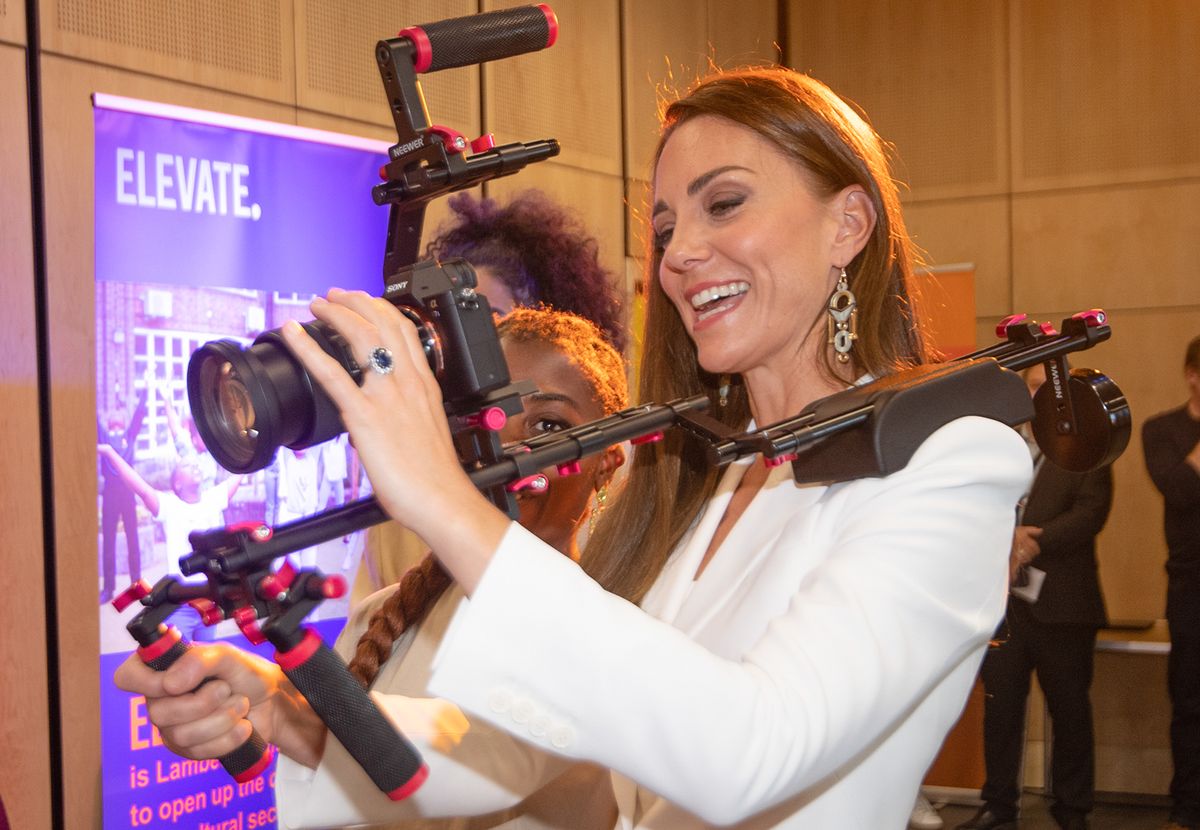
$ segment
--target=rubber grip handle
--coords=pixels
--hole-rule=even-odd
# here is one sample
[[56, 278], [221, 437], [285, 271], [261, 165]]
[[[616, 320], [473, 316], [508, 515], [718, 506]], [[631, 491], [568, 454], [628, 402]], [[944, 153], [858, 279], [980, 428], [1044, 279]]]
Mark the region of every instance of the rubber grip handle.
[[428, 771], [415, 747], [399, 733], [348, 669], [344, 661], [313, 631], [307, 631], [301, 643], [286, 652], [276, 652], [276, 661], [333, 734], [351, 754], [380, 790], [393, 800], [400, 800], [414, 793], [428, 775]]
[[415, 47], [414, 71], [419, 74], [506, 58], [547, 48], [555, 43], [558, 28], [555, 14], [546, 4], [539, 4], [470, 15], [407, 28], [398, 35], [408, 38]]
[[[273, 758], [273, 748], [254, 730], [244, 744], [231, 752], [217, 759], [228, 773], [239, 783], [251, 781], [265, 771]], [[163, 672], [194, 647], [175, 628], [169, 627], [160, 639], [152, 645], [137, 648], [138, 655], [144, 664], [156, 671]], [[200, 684], [207, 683], [207, 679]]]

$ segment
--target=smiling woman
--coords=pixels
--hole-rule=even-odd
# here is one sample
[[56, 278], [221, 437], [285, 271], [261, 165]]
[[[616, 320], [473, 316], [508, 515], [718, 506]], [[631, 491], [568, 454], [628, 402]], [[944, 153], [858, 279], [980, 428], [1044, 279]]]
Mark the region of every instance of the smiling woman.
[[[382, 693], [376, 699], [425, 754], [431, 775], [407, 806], [420, 814], [448, 791], [461, 811], [476, 813], [545, 775], [550, 754], [609, 768], [621, 827], [667, 830], [714, 825], [754, 828], [900, 828], [907, 822], [921, 777], [962, 708], [1003, 607], [1015, 504], [1030, 479], [1030, 457], [1017, 433], [996, 421], [967, 416], [934, 431], [903, 469], [883, 478], [800, 485], [788, 465], [771, 467], [745, 459], [718, 471], [707, 465], [705, 448], [678, 435], [637, 447], [629, 480], [588, 541], [580, 564], [492, 507], [462, 471], [415, 330], [392, 306], [361, 293], [332, 291], [312, 311], [343, 334], [357, 356], [383, 345], [397, 355], [395, 371], [357, 386], [296, 326], [283, 331], [287, 344], [336, 401], [388, 513], [421, 535], [469, 600], [459, 604], [420, 683], [440, 704]], [[640, 393], [646, 403], [708, 392], [716, 415], [735, 430], [790, 414], [834, 390], [926, 359], [906, 291], [914, 259], [881, 140], [861, 116], [819, 82], [785, 69], [757, 69], [710, 77], [668, 108], [653, 178], [655, 236]], [[250, 720], [292, 760], [280, 769], [313, 782], [309, 799], [296, 805], [280, 790], [281, 820], [340, 826], [354, 821], [358, 795], [323, 773], [345, 753], [312, 726], [300, 696], [224, 652], [215, 659], [183, 657], [165, 675], [174, 692], [216, 676], [193, 696], [151, 700], [147, 709], [168, 743], [193, 758], [236, 746]], [[122, 668], [121, 683], [152, 698], [163, 698], [163, 682], [134, 660]], [[522, 428], [551, 429], [566, 410], [546, 413]], [[576, 819], [612, 819], [580, 804]]]

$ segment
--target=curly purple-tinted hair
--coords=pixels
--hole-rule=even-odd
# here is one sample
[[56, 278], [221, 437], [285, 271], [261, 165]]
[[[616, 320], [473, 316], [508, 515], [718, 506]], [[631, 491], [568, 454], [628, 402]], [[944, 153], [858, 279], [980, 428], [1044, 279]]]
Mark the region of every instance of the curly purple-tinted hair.
[[435, 258], [461, 257], [478, 267], [486, 267], [509, 288], [517, 306], [543, 305], [590, 319], [613, 346], [623, 353], [626, 339], [621, 319], [621, 304], [609, 273], [599, 262], [597, 240], [585, 231], [579, 218], [540, 191], [529, 189], [502, 205], [489, 198], [479, 199], [466, 192], [452, 197], [448, 204], [456, 216], [452, 225], [442, 228], [427, 246], [426, 255]]

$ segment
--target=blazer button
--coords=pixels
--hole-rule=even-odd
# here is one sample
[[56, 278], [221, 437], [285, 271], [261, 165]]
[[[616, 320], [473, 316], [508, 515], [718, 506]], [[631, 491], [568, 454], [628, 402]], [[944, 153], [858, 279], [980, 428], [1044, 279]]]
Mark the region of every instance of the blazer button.
[[540, 738], [546, 736], [551, 726], [551, 719], [544, 714], [535, 716], [529, 724], [529, 732], [534, 737]]
[[511, 711], [511, 717], [516, 723], [523, 724], [528, 722], [535, 714], [535, 707], [532, 701], [526, 698], [520, 698], [513, 703]]
[[575, 735], [573, 728], [567, 725], [558, 725], [551, 729], [549, 735], [549, 741], [555, 748], [564, 749], [570, 745], [574, 739]]
[[489, 695], [488, 700], [488, 704], [492, 711], [501, 714], [508, 712], [512, 704], [512, 696], [508, 691], [501, 689], [495, 689]]

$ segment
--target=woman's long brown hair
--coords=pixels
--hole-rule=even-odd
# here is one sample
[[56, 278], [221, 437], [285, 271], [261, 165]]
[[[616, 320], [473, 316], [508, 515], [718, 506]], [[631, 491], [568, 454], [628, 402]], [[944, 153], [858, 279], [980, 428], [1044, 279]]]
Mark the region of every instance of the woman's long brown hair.
[[[779, 68], [760, 68], [718, 74], [700, 82], [691, 92], [665, 109], [655, 165], [668, 138], [679, 125], [699, 116], [715, 116], [751, 129], [808, 172], [820, 195], [831, 197], [853, 183], [862, 186], [876, 210], [875, 227], [863, 250], [846, 268], [858, 308], [858, 338], [852, 355], [854, 371], [879, 376], [925, 361], [926, 353], [909, 296], [916, 253], [901, 216], [898, 188], [891, 175], [885, 145], [863, 118], [823, 84], [802, 74]], [[600, 521], [583, 554], [583, 567], [609, 591], [639, 603], [715, 488], [719, 476], [704, 460], [703, 449], [674, 430], [662, 441], [637, 447], [623, 492]], [[693, 345], [678, 314], [657, 281], [662, 252], [651, 249], [647, 258], [648, 305], [644, 333], [639, 393], [641, 402], [664, 402], [688, 395], [707, 394], [712, 402], [709, 413], [738, 431], [748, 426], [750, 411], [747, 391], [735, 381], [726, 406], [717, 407], [719, 378], [700, 370]], [[827, 353], [824, 369], [832, 377], [838, 376]]]

